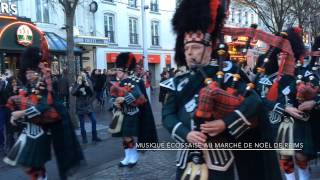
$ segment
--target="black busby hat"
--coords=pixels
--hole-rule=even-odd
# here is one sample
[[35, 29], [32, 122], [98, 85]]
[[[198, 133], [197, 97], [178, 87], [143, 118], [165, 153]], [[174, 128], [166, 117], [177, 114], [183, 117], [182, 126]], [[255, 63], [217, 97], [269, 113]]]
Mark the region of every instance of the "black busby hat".
[[173, 29], [177, 36], [175, 48], [176, 53], [175, 60], [178, 66], [185, 64], [184, 49], [184, 45], [189, 42], [196, 42], [201, 43], [208, 46], [215, 46], [215, 43], [221, 34], [220, 32], [223, 26], [224, 21], [227, 15], [230, 0], [182, 0], [177, 9], [172, 20]]
[[305, 47], [303, 42], [302, 33], [302, 29], [299, 27], [292, 27], [288, 29], [286, 31], [288, 35], [287, 39], [288, 39], [291, 45], [294, 55], [296, 61], [300, 59], [305, 52]]
[[41, 53], [39, 48], [33, 47], [29, 47], [25, 49], [21, 55], [20, 60], [20, 69], [24, 71], [29, 70], [38, 70], [38, 66], [41, 60]]
[[136, 65], [136, 61], [135, 57], [132, 53], [128, 52], [123, 52], [125, 53], [121, 53], [117, 56], [116, 61], [116, 68], [119, 68], [125, 71], [133, 71], [135, 69]]

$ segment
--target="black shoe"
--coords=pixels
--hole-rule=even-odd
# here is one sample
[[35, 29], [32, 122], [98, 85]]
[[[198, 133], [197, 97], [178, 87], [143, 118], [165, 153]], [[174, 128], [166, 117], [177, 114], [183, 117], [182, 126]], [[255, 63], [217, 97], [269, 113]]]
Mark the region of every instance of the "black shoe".
[[121, 162], [119, 162], [118, 167], [121, 167], [119, 168], [124, 167], [130, 167], [130, 164], [124, 164]]
[[98, 137], [95, 138], [93, 138], [92, 141], [95, 142], [101, 142], [103, 140]]

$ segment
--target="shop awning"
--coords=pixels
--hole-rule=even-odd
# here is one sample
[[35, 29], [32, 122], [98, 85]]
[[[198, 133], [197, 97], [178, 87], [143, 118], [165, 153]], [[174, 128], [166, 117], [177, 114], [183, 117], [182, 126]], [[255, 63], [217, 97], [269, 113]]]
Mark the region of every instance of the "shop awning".
[[[61, 37], [58, 35], [52, 32], [45, 32], [49, 47], [50, 52], [57, 53], [66, 54], [67, 50], [67, 44], [66, 40]], [[82, 52], [80, 48], [76, 47], [74, 47], [74, 53], [77, 54], [81, 54]]]

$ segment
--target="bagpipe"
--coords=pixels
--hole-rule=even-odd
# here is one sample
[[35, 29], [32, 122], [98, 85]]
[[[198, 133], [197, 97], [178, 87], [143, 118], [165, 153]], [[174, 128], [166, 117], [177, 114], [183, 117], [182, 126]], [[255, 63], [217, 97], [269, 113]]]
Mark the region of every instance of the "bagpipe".
[[59, 114], [53, 106], [52, 88], [51, 71], [46, 65], [45, 63], [39, 63], [40, 73], [36, 73], [37, 79], [32, 87], [25, 87], [30, 89], [19, 88], [17, 95], [11, 96], [8, 100], [6, 106], [12, 111], [23, 110], [27, 110], [33, 106], [39, 105], [43, 104], [45, 106], [49, 106], [48, 110], [42, 112], [39, 116], [35, 116], [29, 119], [25, 118], [17, 120], [17, 122], [22, 123], [28, 121], [37, 124], [42, 125], [56, 122], [62, 120]]
[[[223, 87], [224, 75], [223, 68], [225, 59], [227, 55], [228, 48], [223, 43], [219, 45], [217, 50], [219, 69], [217, 73], [216, 72], [217, 80], [213, 82], [213, 79], [208, 77], [205, 78], [205, 82], [206, 86], [200, 90], [199, 97], [199, 102], [198, 107], [195, 113], [196, 119], [200, 119], [206, 121], [210, 121], [214, 119], [222, 119], [235, 110], [240, 106], [243, 101], [245, 97], [238, 92], [239, 81], [241, 78], [240, 74], [242, 66], [245, 62], [245, 59], [242, 59], [237, 62], [237, 67], [236, 72], [233, 76], [233, 80], [231, 86], [226, 88]], [[252, 42], [254, 32], [256, 31], [257, 25], [253, 24], [250, 29], [249, 38], [247, 39], [245, 48], [242, 51], [242, 55], [245, 56], [250, 46], [251, 40]]]
[[[125, 108], [123, 104], [122, 103], [120, 108], [116, 107], [115, 107], [113, 111], [113, 115], [111, 123], [109, 125], [108, 131], [113, 134], [118, 133], [121, 131], [124, 115]], [[134, 90], [135, 92], [135, 85], [130, 83], [124, 83], [123, 87], [122, 85], [121, 87], [119, 82], [116, 82], [111, 86], [110, 91], [110, 95], [113, 97], [124, 97], [128, 95], [129, 93], [133, 93]], [[147, 101], [145, 97], [142, 94], [130, 104], [133, 106], [138, 106], [143, 104]]]

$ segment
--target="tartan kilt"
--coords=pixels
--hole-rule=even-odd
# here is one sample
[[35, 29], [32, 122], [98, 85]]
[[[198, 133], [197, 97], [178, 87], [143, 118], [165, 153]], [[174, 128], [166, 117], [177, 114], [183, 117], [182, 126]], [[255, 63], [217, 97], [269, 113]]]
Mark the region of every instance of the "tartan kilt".
[[[20, 135], [18, 139], [23, 139], [25, 140], [25, 144], [21, 147], [21, 151], [20, 155], [18, 155], [17, 159], [16, 164], [25, 167], [33, 167], [38, 168], [43, 166], [47, 161], [51, 160], [51, 140], [49, 135], [45, 132], [38, 137], [32, 137], [28, 135], [24, 129], [22, 133]], [[16, 153], [16, 143], [9, 152], [6, 158], [13, 159], [9, 157], [14, 157]], [[11, 165], [13, 164], [7, 163]]]
[[122, 130], [118, 133], [112, 134], [113, 137], [137, 137], [138, 135], [138, 130], [139, 124], [138, 114], [131, 115], [125, 114], [124, 113], [124, 117], [121, 129]]
[[315, 158], [316, 154], [316, 150], [312, 134], [312, 132], [310, 120], [306, 122], [301, 120], [295, 120], [294, 125], [294, 129], [293, 134], [294, 132], [294, 142], [297, 143], [303, 143], [302, 153], [306, 155], [307, 155], [307, 157], [311, 159]]

